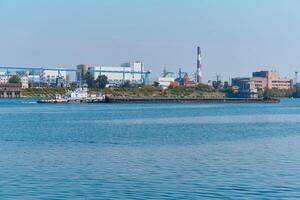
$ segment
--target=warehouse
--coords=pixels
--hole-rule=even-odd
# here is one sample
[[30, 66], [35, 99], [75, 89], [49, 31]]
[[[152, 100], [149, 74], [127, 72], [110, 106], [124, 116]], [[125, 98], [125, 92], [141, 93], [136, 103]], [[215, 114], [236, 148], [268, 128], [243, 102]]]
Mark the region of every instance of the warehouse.
[[19, 98], [20, 96], [21, 85], [19, 84], [0, 84], [0, 98]]
[[108, 79], [110, 85], [119, 85], [125, 82], [125, 81], [129, 81], [132, 83], [137, 84], [144, 83], [146, 76], [149, 72], [144, 70], [144, 66], [142, 62], [136, 61], [137, 62], [128, 63], [124, 63], [119, 66], [94, 66], [82, 65], [78, 65], [77, 68], [78, 69], [82, 70], [82, 72], [77, 72], [76, 75], [76, 80], [79, 84], [83, 79], [83, 76], [88, 72], [92, 74], [95, 80], [100, 75], [105, 75]]

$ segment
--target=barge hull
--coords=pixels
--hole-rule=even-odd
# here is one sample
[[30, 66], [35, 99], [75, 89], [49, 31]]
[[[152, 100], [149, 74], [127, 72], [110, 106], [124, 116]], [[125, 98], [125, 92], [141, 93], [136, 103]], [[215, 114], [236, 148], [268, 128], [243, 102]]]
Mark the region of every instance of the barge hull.
[[248, 98], [111, 98], [107, 97], [104, 99], [80, 99], [82, 100], [76, 99], [69, 100], [63, 99], [47, 99], [39, 100], [38, 103], [46, 103], [59, 104], [80, 103], [279, 103], [281, 99], [275, 98], [271, 98], [267, 99], [263, 98], [258, 98], [254, 99]]
[[253, 99], [249, 98], [107, 98], [105, 102], [108, 103], [279, 103], [281, 99], [273, 98], [268, 99], [260, 98]]

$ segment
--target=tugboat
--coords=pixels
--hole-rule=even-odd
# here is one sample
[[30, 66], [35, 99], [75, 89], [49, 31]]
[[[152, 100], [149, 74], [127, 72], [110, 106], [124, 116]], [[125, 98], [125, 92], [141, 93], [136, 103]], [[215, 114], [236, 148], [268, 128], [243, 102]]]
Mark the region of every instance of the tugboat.
[[73, 91], [69, 91], [65, 94], [63, 96], [59, 95], [56, 95], [55, 98], [49, 99], [41, 99], [36, 102], [39, 103], [104, 103], [106, 99], [105, 96], [100, 93], [97, 95], [89, 95], [88, 93], [88, 89], [86, 84], [85, 84], [82, 86], [77, 88]]

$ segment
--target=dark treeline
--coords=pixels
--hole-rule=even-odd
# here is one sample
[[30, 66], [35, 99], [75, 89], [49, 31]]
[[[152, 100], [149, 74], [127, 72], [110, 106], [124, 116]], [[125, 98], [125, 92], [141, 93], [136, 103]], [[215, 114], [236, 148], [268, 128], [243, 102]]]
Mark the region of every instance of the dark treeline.
[[298, 86], [296, 86], [290, 89], [267, 89], [263, 91], [259, 91], [258, 93], [259, 97], [267, 97], [265, 98], [272, 97], [281, 97], [296, 98], [300, 98], [300, 87]]
[[99, 75], [96, 80], [95, 80], [93, 75], [89, 73], [86, 73], [83, 79], [86, 84], [87, 84], [89, 88], [99, 88], [101, 89], [105, 88], [108, 83], [108, 80], [107, 76], [103, 75]]

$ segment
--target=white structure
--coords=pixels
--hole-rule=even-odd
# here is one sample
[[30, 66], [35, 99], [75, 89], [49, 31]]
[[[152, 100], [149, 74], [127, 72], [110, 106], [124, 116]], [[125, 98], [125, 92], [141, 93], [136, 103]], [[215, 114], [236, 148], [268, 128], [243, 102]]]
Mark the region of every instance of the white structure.
[[30, 83], [39, 83], [41, 78], [40, 77], [39, 75], [28, 75], [28, 79]]
[[160, 86], [164, 89], [166, 89], [170, 86], [171, 82], [174, 82], [175, 80], [175, 78], [173, 77], [159, 77], [158, 81]]
[[[20, 79], [21, 87], [24, 88], [28, 88], [29, 84], [28, 85], [29, 81], [28, 76], [26, 75], [19, 75]], [[5, 84], [9, 82], [9, 79], [13, 76], [11, 75], [5, 75], [5, 73], [1, 73], [0, 76], [0, 84]]]
[[21, 88], [28, 88], [29, 86], [29, 80], [28, 76], [20, 76]]
[[68, 95], [70, 99], [75, 100], [79, 100], [86, 99], [88, 96], [88, 92], [87, 85], [83, 85], [83, 87], [76, 88], [74, 91], [68, 93], [67, 95]]
[[[145, 78], [143, 73], [145, 73], [144, 68], [143, 62], [139, 62], [135, 61], [137, 62], [128, 63], [124, 63], [119, 66], [120, 67], [114, 66], [89, 66], [88, 69], [91, 70], [95, 70], [96, 72], [91, 72], [91, 73], [96, 80], [99, 75], [104, 75], [108, 78], [109, 84], [114, 85], [118, 85], [124, 83], [124, 81], [131, 81], [129, 82], [140, 84], [138, 83], [143, 83], [144, 79]], [[102, 72], [97, 72], [98, 71], [104, 71]], [[75, 79], [79, 80], [78, 78]], [[86, 65], [81, 65], [84, 66]]]
[[8, 83], [9, 76], [1, 73], [0, 76], [0, 84], [4, 84]]
[[105, 95], [102, 95], [102, 93], [90, 95], [88, 93], [88, 86], [87, 84], [83, 84], [83, 86], [75, 89], [74, 91], [69, 91], [65, 94], [63, 96], [59, 95], [56, 95], [54, 99], [43, 99], [38, 101], [38, 103], [81, 103], [100, 103], [105, 101]]

